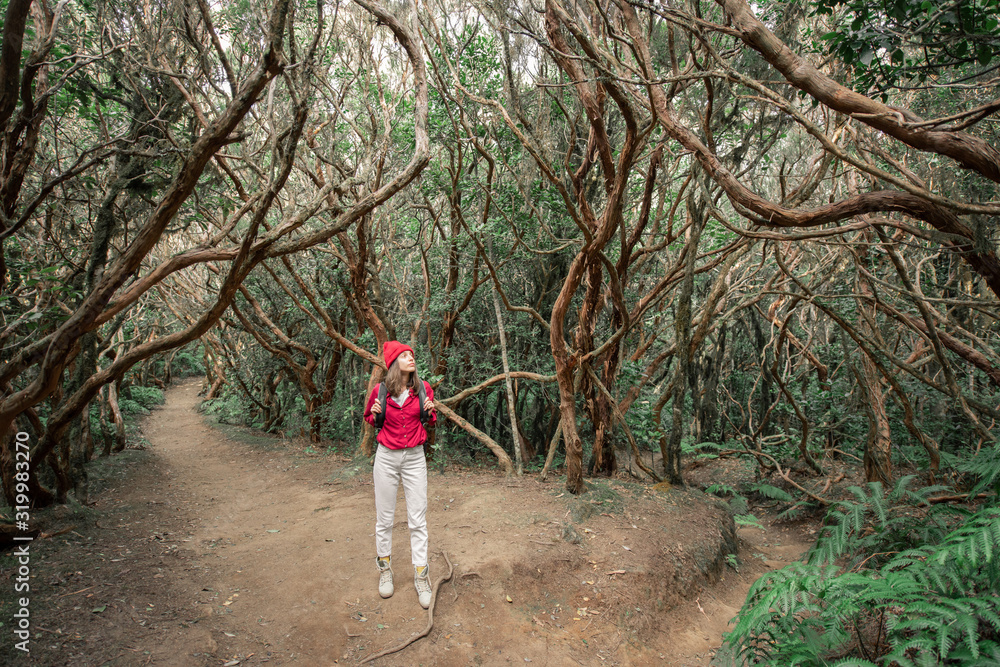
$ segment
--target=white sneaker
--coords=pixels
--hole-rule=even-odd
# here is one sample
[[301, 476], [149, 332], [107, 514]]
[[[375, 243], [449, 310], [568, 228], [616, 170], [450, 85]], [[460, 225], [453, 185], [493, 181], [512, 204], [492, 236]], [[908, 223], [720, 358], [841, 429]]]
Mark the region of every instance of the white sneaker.
[[379, 593], [382, 598], [388, 598], [392, 596], [394, 592], [393, 575], [389, 558], [377, 558], [377, 567], [379, 571], [379, 583], [378, 587]]
[[429, 608], [432, 596], [432, 592], [429, 579], [428, 566], [414, 566], [415, 575], [414, 582], [418, 597], [419, 604], [425, 609]]

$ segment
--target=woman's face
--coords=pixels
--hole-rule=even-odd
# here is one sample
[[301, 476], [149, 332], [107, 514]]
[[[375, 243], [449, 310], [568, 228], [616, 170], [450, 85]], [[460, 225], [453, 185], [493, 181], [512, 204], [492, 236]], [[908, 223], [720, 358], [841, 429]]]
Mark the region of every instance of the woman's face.
[[415, 371], [415, 361], [412, 352], [408, 351], [403, 351], [398, 357], [398, 364], [401, 371], [405, 373], [411, 373]]

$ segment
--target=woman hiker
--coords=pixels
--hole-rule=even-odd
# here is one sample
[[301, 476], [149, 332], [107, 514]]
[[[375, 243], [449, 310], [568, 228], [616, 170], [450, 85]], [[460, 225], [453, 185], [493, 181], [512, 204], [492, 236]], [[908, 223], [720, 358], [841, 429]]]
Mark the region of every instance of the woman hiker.
[[413, 349], [397, 341], [388, 341], [383, 346], [383, 355], [387, 370], [383, 382], [373, 390], [367, 401], [363, 419], [379, 429], [373, 470], [376, 513], [376, 560], [379, 573], [379, 592], [382, 598], [389, 598], [394, 592], [391, 564], [392, 531], [398, 486], [402, 480], [408, 517], [415, 587], [420, 605], [425, 609], [429, 607], [432, 595], [428, 569], [428, 537], [426, 517], [427, 501], [427, 470], [424, 448], [428, 435], [423, 422], [434, 425], [437, 416], [433, 406], [433, 391], [429, 384], [419, 379], [416, 370]]

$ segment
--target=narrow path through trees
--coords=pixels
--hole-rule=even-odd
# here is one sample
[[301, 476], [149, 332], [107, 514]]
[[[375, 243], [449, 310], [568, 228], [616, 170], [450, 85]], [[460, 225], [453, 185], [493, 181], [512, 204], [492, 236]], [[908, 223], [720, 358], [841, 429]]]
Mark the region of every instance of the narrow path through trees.
[[[74, 664], [134, 664], [138, 654], [154, 665], [213, 665], [237, 659], [243, 664], [350, 664], [398, 644], [427, 627], [426, 612], [419, 608], [410, 578], [405, 511], [399, 506], [393, 558], [397, 594], [385, 601], [377, 596], [372, 558], [373, 513], [367, 463], [299, 453], [308, 443], [213, 427], [197, 411], [199, 383], [187, 383], [168, 390], [166, 405], [149, 415], [143, 429], [149, 444], [143, 464], [132, 466], [120, 488], [104, 488], [94, 495], [100, 524], [86, 537], [86, 528], [42, 542], [46, 551], [43, 595], [51, 607], [36, 618], [48, 631], [33, 647], [43, 662], [82, 659]], [[687, 555], [717, 547], [719, 528], [695, 494], [672, 490], [668, 504], [644, 494], [578, 519], [563, 519], [568, 507], [577, 515], [582, 501], [562, 493], [562, 484], [451, 469], [430, 474], [431, 577], [436, 580], [448, 570], [440, 552], [448, 552], [456, 566], [453, 580], [440, 588], [433, 632], [403, 651], [372, 664], [468, 665], [479, 656], [483, 664], [609, 664], [705, 665], [751, 584], [761, 572], [786, 563], [804, 550], [803, 536], [785, 527], [764, 533], [742, 529], [741, 574], [723, 566], [720, 582], [708, 588]], [[582, 544], [565, 540], [565, 526], [575, 527]], [[660, 610], [644, 591], [650, 586], [663, 601]], [[663, 570], [668, 559], [685, 565], [685, 569]]]

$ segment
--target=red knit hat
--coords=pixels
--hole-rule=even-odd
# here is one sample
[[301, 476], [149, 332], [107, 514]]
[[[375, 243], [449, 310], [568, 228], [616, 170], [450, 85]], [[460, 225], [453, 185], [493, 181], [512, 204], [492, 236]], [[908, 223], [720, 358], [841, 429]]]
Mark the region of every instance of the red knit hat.
[[405, 351], [409, 351], [413, 355], [413, 350], [409, 346], [396, 341], [388, 341], [383, 344], [383, 354], [386, 367], [387, 369], [399, 355]]

